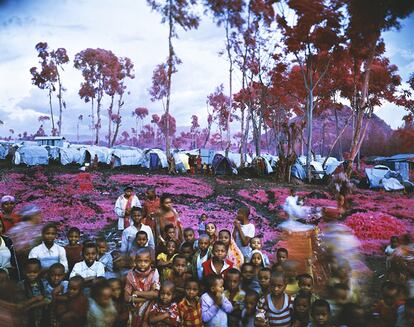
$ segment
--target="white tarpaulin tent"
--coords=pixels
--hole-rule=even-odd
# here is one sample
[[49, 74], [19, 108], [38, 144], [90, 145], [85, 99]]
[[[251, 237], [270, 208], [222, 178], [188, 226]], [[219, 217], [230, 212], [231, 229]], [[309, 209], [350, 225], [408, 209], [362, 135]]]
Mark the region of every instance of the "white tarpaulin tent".
[[9, 150], [12, 145], [8, 143], [2, 143], [4, 142], [0, 143], [0, 160], [2, 160], [6, 159], [7, 154], [8, 156]]
[[143, 158], [143, 152], [142, 150], [138, 148], [132, 149], [123, 149], [119, 148], [121, 149], [116, 149], [112, 150], [112, 152], [110, 156], [108, 156], [107, 163], [110, 164], [112, 163], [110, 162], [114, 162], [114, 167], [125, 166], [136, 166], [140, 164]]
[[167, 158], [164, 151], [163, 151], [159, 149], [148, 149], [144, 151], [143, 161], [142, 159], [141, 166], [142, 166], [149, 169], [166, 168], [168, 168], [168, 163]]
[[382, 180], [385, 176], [390, 170], [387, 166], [379, 165], [378, 165], [371, 168], [365, 168], [365, 172], [368, 179], [370, 188], [382, 188], [383, 186], [382, 184]]
[[86, 163], [90, 163], [94, 161], [95, 155], [97, 155], [99, 164], [100, 163], [105, 163], [105, 165], [108, 161], [108, 157], [110, 157], [111, 149], [104, 147], [92, 146], [88, 146], [80, 149], [81, 155], [81, 162], [82, 164]]
[[178, 152], [180, 153], [174, 153], [173, 155], [176, 166], [176, 168], [178, 171], [185, 172], [189, 170], [190, 170], [189, 162], [189, 158], [187, 154], [183, 152]]
[[[228, 159], [237, 167], [235, 168], [240, 168], [241, 164], [241, 157], [240, 153], [229, 152], [228, 155]], [[252, 163], [252, 159], [249, 154], [245, 154], [245, 164], [247, 165]], [[211, 161], [212, 162], [215, 155], [218, 154], [223, 155], [221, 156], [225, 157], [225, 151], [217, 151], [213, 153], [213, 155]]]
[[386, 191], [395, 191], [402, 190], [405, 188], [398, 180], [398, 179], [392, 177], [390, 178], [383, 178], [382, 181], [381, 180], [383, 186]]
[[25, 164], [28, 166], [43, 165], [48, 165], [49, 161], [49, 156], [48, 152], [44, 147], [38, 146], [24, 146], [19, 147], [16, 151], [14, 155], [13, 161], [14, 165]]
[[78, 164], [82, 165], [81, 157], [81, 153], [79, 149], [74, 147], [70, 147], [66, 148], [61, 148], [60, 153], [60, 161], [62, 165], [74, 164]]
[[48, 151], [49, 157], [52, 160], [58, 160], [59, 158], [61, 148], [57, 146], [51, 146], [47, 145], [45, 146], [41, 146], [43, 147]]

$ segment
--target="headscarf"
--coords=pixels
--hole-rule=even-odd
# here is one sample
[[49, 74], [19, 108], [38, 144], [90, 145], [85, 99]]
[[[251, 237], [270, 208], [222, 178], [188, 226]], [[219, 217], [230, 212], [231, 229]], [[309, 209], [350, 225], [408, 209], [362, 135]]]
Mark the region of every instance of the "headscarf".
[[252, 258], [255, 253], [257, 253], [261, 256], [262, 260], [262, 263], [263, 267], [266, 267], [266, 265], [263, 254], [260, 250], [255, 249], [255, 250], [252, 251], [250, 255], [250, 263], [252, 259]]
[[29, 205], [26, 205], [21, 209], [19, 214], [23, 219], [21, 220], [29, 220], [27, 219], [37, 214], [41, 213], [41, 212], [40, 208], [36, 205], [32, 204], [27, 204]]
[[10, 195], [6, 195], [2, 197], [0, 203], [3, 204], [9, 202], [15, 202], [15, 197], [14, 197]]
[[233, 238], [231, 238], [231, 242], [230, 242], [228, 251], [227, 255], [227, 259], [232, 262], [235, 267], [240, 268], [244, 262], [244, 257], [241, 251], [235, 242]]

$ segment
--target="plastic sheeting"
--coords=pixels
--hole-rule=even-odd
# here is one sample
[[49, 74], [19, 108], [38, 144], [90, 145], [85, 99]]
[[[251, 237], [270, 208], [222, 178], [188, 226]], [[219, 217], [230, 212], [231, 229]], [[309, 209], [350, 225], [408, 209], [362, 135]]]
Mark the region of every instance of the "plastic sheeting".
[[81, 160], [82, 157], [79, 149], [72, 147], [68, 147], [70, 148], [62, 148], [60, 151], [60, 162], [62, 165], [75, 164], [84, 164]]
[[49, 161], [49, 155], [47, 150], [43, 147], [35, 145], [37, 146], [22, 146], [16, 150], [13, 161], [15, 165], [24, 164], [28, 166], [43, 165], [48, 165]]
[[108, 158], [107, 164], [110, 164], [114, 157], [115, 163], [115, 167], [124, 166], [136, 166], [141, 164], [144, 155], [142, 150], [137, 148], [135, 149], [114, 149], [111, 154]]
[[[150, 169], [161, 168], [168, 168], [168, 163], [167, 158], [165, 154], [162, 150], [158, 149], [151, 149], [144, 151], [143, 161], [142, 159], [141, 164], [141, 165], [146, 168]], [[151, 167], [151, 154], [158, 157], [158, 163], [160, 167]]]
[[292, 167], [291, 170], [291, 175], [296, 178], [301, 180], [305, 180], [306, 178], [306, 174], [305, 170], [301, 164], [299, 160], [298, 159]]
[[390, 170], [387, 166], [378, 165], [371, 168], [366, 168], [365, 171], [366, 175], [368, 179], [370, 188], [382, 188], [383, 186], [381, 182], [382, 180], [385, 176]]
[[88, 146], [80, 149], [81, 155], [81, 163], [83, 164], [86, 162], [91, 162], [95, 159], [95, 155], [97, 155], [99, 164], [100, 163], [107, 163], [111, 153], [111, 149], [103, 147], [93, 146]]
[[390, 178], [386, 178], [382, 179], [382, 184], [385, 190], [388, 191], [395, 191], [402, 190], [405, 188], [398, 180], [398, 179], [392, 177]]

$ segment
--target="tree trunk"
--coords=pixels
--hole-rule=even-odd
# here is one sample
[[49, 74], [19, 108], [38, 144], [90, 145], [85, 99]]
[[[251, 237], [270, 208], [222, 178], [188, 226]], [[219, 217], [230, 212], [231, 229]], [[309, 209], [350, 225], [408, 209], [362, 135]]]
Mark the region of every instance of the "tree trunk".
[[53, 90], [49, 89], [49, 103], [51, 116], [52, 130], [52, 135], [55, 135], [55, 127], [53, 111], [52, 102], [52, 91]]
[[93, 145], [94, 132], [93, 132], [95, 128], [95, 124], [94, 107], [94, 98], [92, 98], [91, 101], [91, 122], [92, 120], [91, 133], [92, 134], [91, 142]]
[[229, 33], [230, 28], [229, 24], [230, 24], [228, 17], [226, 19], [226, 48], [229, 61], [229, 105], [227, 121], [227, 131], [226, 138], [227, 144], [225, 152], [225, 156], [228, 157], [228, 153], [230, 149], [231, 145], [230, 135], [230, 125], [232, 106], [232, 77], [233, 65], [231, 51], [230, 37]]
[[77, 141], [79, 144], [79, 122], [78, 120], [77, 127]]
[[336, 138], [331, 146], [331, 147], [326, 158], [325, 159], [322, 165], [324, 167], [329, 157], [330, 157], [333, 150], [333, 149], [338, 141], [340, 141], [343, 134], [348, 126], [350, 121], [351, 121], [352, 115], [347, 119], [347, 120], [344, 126], [340, 132], [338, 133]]
[[112, 128], [112, 112], [114, 100], [114, 95], [112, 95], [111, 98], [110, 106], [108, 110], [108, 118], [109, 122], [108, 127], [108, 147], [111, 147]]
[[111, 147], [114, 146], [119, 132], [119, 130], [121, 123], [120, 111], [123, 104], [122, 105], [122, 100], [123, 94], [121, 93], [118, 100], [118, 105], [117, 114], [119, 117], [119, 118], [116, 123], [115, 129], [113, 137], [111, 144]]
[[62, 122], [63, 103], [62, 102], [62, 86], [60, 78], [60, 74], [59, 73], [57, 68], [58, 86], [58, 91], [59, 109], [59, 114], [58, 131], [58, 135], [61, 136]]
[[308, 91], [307, 115], [307, 151], [306, 164], [309, 183], [312, 179], [311, 172], [311, 165], [310, 165], [312, 157], [312, 136], [313, 130], [312, 126], [313, 116], [313, 91], [311, 85]]
[[170, 106], [171, 86], [173, 67], [174, 52], [172, 43], [173, 31], [173, 26], [172, 9], [171, 11], [172, 5], [172, 0], [169, 0], [169, 34], [168, 38], [169, 48], [168, 67], [167, 82], [167, 94], [165, 111], [166, 117], [166, 133], [165, 137], [166, 145], [166, 152], [167, 158], [170, 154], [170, 141], [169, 110]]
[[[335, 108], [334, 112], [335, 116], [335, 123], [337, 138], [339, 137], [339, 125], [337, 111]], [[339, 138], [338, 143], [339, 141], [339, 158], [341, 162], [343, 159], [343, 153], [342, 142], [342, 138]], [[331, 149], [328, 156], [330, 156], [332, 150]], [[347, 125], [348, 124], [344, 125], [347, 126]]]
[[99, 133], [101, 122], [100, 112], [101, 108], [101, 99], [98, 98], [97, 103], [97, 120], [95, 134], [95, 145], [98, 145], [99, 147]]

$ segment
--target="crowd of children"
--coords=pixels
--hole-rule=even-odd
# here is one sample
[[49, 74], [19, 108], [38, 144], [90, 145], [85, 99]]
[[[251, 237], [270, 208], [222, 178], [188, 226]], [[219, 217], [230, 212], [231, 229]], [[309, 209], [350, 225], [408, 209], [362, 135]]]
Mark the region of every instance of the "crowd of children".
[[[16, 257], [13, 247], [13, 228], [18, 227], [17, 218], [6, 226], [4, 219], [0, 220], [0, 326], [153, 326], [262, 327], [299, 327], [346, 326], [350, 327], [381, 326], [413, 327], [414, 323], [414, 299], [405, 294], [402, 281], [397, 278], [385, 278], [381, 290], [381, 297], [372, 308], [364, 307], [350, 295], [349, 271], [339, 269], [327, 287], [316, 290], [312, 274], [296, 274], [289, 263], [289, 251], [281, 247], [269, 258], [262, 250], [262, 242], [249, 218], [249, 208], [241, 207], [236, 213], [232, 230], [219, 230], [204, 213], [200, 218], [198, 226], [181, 226], [178, 218], [157, 229], [157, 214], [168, 212], [168, 208], [156, 207], [165, 205], [168, 195], [156, 202], [155, 190], [151, 189], [149, 193], [150, 210], [144, 201], [143, 208], [131, 207], [127, 213], [119, 211], [124, 227], [120, 245], [110, 251], [104, 238], [87, 238], [76, 226], [66, 230], [67, 244], [64, 248], [57, 244], [58, 227], [53, 223], [46, 223], [41, 230], [41, 243], [31, 248], [26, 257], [21, 256], [12, 264], [11, 258]], [[391, 255], [400, 248], [394, 238], [386, 254]], [[392, 259], [387, 259], [387, 270], [392, 270]]]

